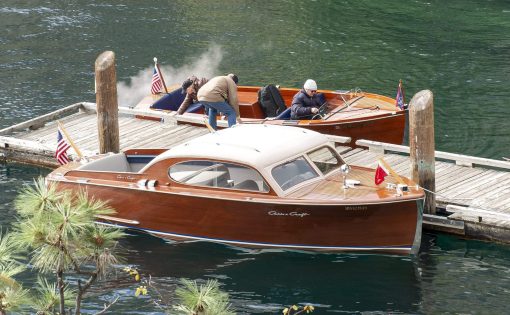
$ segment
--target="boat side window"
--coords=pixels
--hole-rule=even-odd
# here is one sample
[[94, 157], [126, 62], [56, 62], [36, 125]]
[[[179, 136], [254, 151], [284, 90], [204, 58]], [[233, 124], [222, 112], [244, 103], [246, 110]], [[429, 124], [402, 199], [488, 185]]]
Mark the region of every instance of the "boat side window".
[[286, 190], [300, 183], [313, 178], [318, 177], [318, 175], [309, 163], [304, 157], [301, 157], [296, 159], [277, 166], [271, 170], [271, 174], [282, 190]]
[[308, 156], [318, 169], [325, 175], [339, 168], [343, 162], [333, 150], [332, 148], [328, 147], [323, 147], [308, 153]]
[[238, 190], [244, 190], [262, 192], [269, 192], [269, 187], [260, 174], [255, 170], [245, 166], [234, 164], [221, 162], [198, 160], [188, 161], [175, 164], [169, 168], [168, 175], [174, 180], [184, 184], [202, 186], [224, 188]]

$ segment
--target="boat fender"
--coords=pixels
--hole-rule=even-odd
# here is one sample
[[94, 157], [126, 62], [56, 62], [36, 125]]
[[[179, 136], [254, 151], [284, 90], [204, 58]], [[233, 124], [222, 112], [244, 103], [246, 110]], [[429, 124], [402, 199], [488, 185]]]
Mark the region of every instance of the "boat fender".
[[153, 188], [157, 185], [158, 181], [156, 180], [149, 180], [147, 183], [147, 187], [152, 188]]
[[347, 186], [352, 187], [354, 187], [355, 185], [359, 185], [362, 183], [358, 180], [350, 179], [346, 179], [346, 182]]
[[140, 179], [139, 181], [138, 179], [137, 185], [140, 187], [146, 187], [148, 182], [148, 180], [146, 179]]
[[405, 184], [398, 184], [397, 186], [397, 190], [399, 190], [403, 192], [408, 192], [409, 190], [408, 186]]

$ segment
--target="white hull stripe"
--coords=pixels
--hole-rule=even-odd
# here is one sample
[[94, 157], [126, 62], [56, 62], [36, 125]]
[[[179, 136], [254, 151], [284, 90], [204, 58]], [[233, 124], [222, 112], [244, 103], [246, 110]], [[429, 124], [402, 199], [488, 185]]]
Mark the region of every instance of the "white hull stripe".
[[128, 228], [153, 234], [173, 237], [199, 241], [204, 241], [244, 246], [270, 247], [304, 249], [313, 249], [317, 250], [321, 249], [328, 250], [358, 250], [362, 251], [383, 250], [390, 250], [406, 252], [411, 251], [412, 246], [381, 246], [377, 247], [359, 246], [325, 246], [303, 245], [282, 244], [264, 243], [259, 243], [239, 241], [226, 240], [192, 236], [188, 235], [177, 234], [158, 231], [147, 229], [143, 229], [127, 226], [102, 222], [98, 222], [96, 223], [117, 227]]

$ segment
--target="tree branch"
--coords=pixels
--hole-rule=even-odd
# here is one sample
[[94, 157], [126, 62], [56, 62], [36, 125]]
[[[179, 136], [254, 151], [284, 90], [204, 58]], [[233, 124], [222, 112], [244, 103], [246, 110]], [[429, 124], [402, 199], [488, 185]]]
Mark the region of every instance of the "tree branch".
[[107, 304], [104, 305], [104, 309], [101, 311], [97, 313], [94, 314], [97, 315], [103, 314], [114, 304], [118, 301], [119, 297], [118, 295], [114, 300], [107, 305]]

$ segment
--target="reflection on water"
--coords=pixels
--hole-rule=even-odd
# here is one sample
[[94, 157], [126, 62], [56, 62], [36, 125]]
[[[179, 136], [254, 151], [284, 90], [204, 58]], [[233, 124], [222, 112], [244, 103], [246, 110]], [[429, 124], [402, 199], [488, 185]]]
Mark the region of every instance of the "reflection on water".
[[177, 278], [185, 277], [193, 279], [216, 278], [230, 294], [237, 310], [248, 313], [267, 312], [267, 308], [276, 313], [286, 305], [300, 303], [312, 303], [324, 311], [343, 311], [354, 312], [361, 309], [368, 311], [385, 311], [411, 313], [417, 312], [420, 301], [419, 282], [416, 262], [407, 257], [374, 255], [332, 254], [319, 254], [269, 250], [247, 250], [216, 244], [198, 242], [181, 244], [170, 244], [150, 236], [138, 234], [123, 244], [130, 250], [129, 263], [137, 265], [145, 273], [150, 273], [155, 281], [164, 287], [173, 288]]

